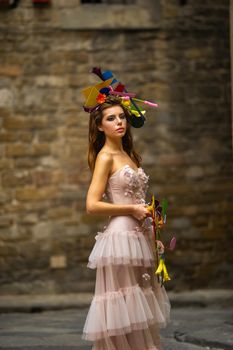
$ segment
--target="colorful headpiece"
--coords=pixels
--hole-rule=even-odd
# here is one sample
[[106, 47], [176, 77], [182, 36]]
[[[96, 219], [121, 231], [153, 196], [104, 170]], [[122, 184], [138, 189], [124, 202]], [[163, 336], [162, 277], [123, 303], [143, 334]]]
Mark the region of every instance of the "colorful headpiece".
[[91, 72], [95, 74], [102, 80], [102, 82], [92, 86], [86, 88], [82, 91], [86, 99], [83, 107], [86, 112], [90, 113], [97, 110], [106, 100], [109, 95], [120, 97], [122, 105], [129, 111], [130, 119], [129, 121], [132, 126], [136, 128], [139, 128], [143, 126], [146, 119], [145, 116], [145, 111], [141, 107], [136, 104], [136, 101], [142, 103], [146, 104], [152, 107], [158, 107], [157, 103], [154, 103], [136, 98], [134, 93], [127, 92], [125, 85], [115, 79], [111, 71], [106, 71], [102, 73], [100, 68], [94, 67]]

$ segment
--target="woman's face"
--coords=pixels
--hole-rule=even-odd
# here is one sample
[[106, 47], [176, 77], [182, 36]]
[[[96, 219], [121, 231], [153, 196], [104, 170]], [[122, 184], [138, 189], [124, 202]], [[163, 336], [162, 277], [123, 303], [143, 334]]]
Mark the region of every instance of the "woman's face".
[[101, 124], [98, 128], [105, 133], [105, 136], [111, 138], [119, 138], [124, 136], [126, 132], [127, 126], [127, 121], [125, 113], [123, 109], [120, 105], [116, 105], [103, 110], [102, 113], [102, 120]]

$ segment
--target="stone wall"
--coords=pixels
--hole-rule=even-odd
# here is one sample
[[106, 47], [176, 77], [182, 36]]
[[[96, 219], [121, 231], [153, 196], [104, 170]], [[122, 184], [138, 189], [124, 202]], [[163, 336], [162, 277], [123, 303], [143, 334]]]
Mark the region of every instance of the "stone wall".
[[[113, 71], [115, 75], [140, 96], [159, 103], [160, 108], [156, 111], [149, 109], [146, 126], [139, 130], [133, 130], [136, 145], [142, 156], [144, 169], [150, 176], [150, 194], [155, 193], [159, 199], [166, 197], [169, 203], [166, 237], [175, 234], [178, 242], [175, 252], [167, 255], [169, 270], [173, 278], [166, 288], [175, 289], [202, 287], [229, 287], [232, 282], [230, 274], [232, 266], [232, 187], [230, 89], [229, 1], [191, 0], [137, 1], [131, 5], [112, 5], [106, 16], [107, 22], [95, 22], [97, 10], [103, 13], [110, 8], [105, 4], [93, 5], [81, 5], [78, 1], [66, 0], [53, 1], [51, 8], [35, 9], [29, 0], [21, 0], [15, 10], [0, 10], [0, 110], [1, 130], [0, 134], [1, 204], [0, 233], [1, 293], [56, 293], [86, 290], [93, 290], [95, 271], [86, 268], [87, 260], [95, 240], [96, 231], [102, 230], [107, 218], [87, 215], [85, 211], [85, 197], [91, 177], [86, 162], [88, 117], [82, 110], [81, 89], [96, 80], [88, 73], [93, 66], [100, 66]], [[119, 26], [119, 20], [124, 12], [124, 25]], [[138, 13], [139, 22], [135, 22], [135, 17], [131, 13]], [[85, 15], [87, 20], [78, 20]]]
[[[233, 60], [233, 1], [231, 0], [230, 1], [230, 31], [231, 55], [231, 63]], [[232, 62], [231, 65], [231, 87], [233, 86], [233, 75]], [[231, 109], [232, 117], [232, 146], [233, 144], [233, 108]], [[231, 106], [233, 106], [233, 89], [231, 88], [231, 102], [232, 100]]]

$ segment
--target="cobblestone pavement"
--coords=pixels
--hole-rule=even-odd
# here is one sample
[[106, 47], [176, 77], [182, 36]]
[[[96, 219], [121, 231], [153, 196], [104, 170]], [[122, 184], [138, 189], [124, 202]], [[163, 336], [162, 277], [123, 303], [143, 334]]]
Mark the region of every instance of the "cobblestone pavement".
[[[7, 350], [91, 350], [91, 343], [81, 339], [81, 335], [88, 308], [77, 309], [73, 309], [47, 311], [30, 313], [20, 312], [0, 313], [0, 350]], [[171, 320], [169, 326], [161, 331], [164, 349], [171, 350], [233, 349], [233, 312], [232, 308], [220, 307], [213, 306], [204, 307], [180, 307], [172, 309]]]

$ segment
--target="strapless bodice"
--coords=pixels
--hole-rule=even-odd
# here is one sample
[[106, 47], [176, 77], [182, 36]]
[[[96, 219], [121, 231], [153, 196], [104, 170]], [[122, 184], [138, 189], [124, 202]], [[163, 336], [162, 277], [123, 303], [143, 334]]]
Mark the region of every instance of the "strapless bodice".
[[145, 203], [145, 198], [148, 186], [149, 175], [148, 177], [140, 166], [136, 171], [128, 165], [124, 165], [123, 167], [118, 170], [109, 177], [106, 189], [105, 194], [109, 201], [110, 202], [116, 204], [134, 204]]

